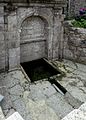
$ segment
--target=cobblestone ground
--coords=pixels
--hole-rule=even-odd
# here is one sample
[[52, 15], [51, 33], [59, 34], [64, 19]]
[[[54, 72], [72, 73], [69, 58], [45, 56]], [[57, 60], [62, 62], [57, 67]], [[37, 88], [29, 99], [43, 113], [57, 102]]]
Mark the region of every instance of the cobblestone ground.
[[12, 71], [8, 73], [4, 73], [0, 75], [0, 91], [5, 97], [1, 105], [2, 105], [2, 108], [5, 115], [7, 117], [16, 111], [18, 111], [25, 120], [45, 120], [43, 119], [50, 120], [59, 120], [59, 118], [62, 118], [72, 111], [73, 109], [78, 107], [84, 102], [86, 102], [86, 66], [81, 64], [70, 62], [72, 61], [63, 60], [65, 61], [61, 62], [55, 61], [51, 62], [56, 68], [61, 70], [64, 75], [61, 76], [56, 78], [56, 79], [61, 85], [65, 87], [68, 92], [64, 95], [63, 95], [53, 87], [49, 81], [39, 81], [36, 83], [30, 83], [23, 73], [22, 70], [18, 70]]

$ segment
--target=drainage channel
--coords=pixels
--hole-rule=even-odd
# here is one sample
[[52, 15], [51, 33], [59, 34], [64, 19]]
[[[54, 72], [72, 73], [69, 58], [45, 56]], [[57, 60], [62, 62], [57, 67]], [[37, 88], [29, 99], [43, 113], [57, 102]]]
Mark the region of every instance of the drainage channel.
[[57, 82], [57, 80], [53, 79], [52, 80], [53, 76], [60, 74], [62, 74], [58, 71], [50, 64], [49, 63], [47, 60], [43, 59], [37, 59], [39, 60], [35, 60], [30, 62], [21, 63], [21, 65], [30, 79], [32, 83], [36, 81], [43, 80], [43, 79], [47, 79], [48, 77], [48, 81], [54, 86], [54, 88], [62, 94], [64, 95], [67, 91], [66, 89]]
[[54, 87], [54, 88], [62, 94], [64, 94], [62, 95], [66, 94], [67, 90], [54, 79], [48, 79], [48, 80]]

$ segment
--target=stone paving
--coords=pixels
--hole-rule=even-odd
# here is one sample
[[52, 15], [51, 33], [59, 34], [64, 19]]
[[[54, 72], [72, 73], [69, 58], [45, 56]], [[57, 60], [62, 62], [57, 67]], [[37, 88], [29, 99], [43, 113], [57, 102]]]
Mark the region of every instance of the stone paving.
[[81, 101], [82, 102], [86, 102], [86, 65], [81, 64], [72, 62], [73, 61], [64, 60], [64, 62], [62, 63], [56, 62], [58, 61], [54, 62], [54, 65], [59, 67], [59, 69], [65, 73], [65, 77], [63, 77], [60, 79], [58, 79], [61, 85], [65, 87], [66, 88], [68, 92], [70, 92], [73, 97]]
[[86, 78], [86, 66], [76, 63], [74, 63], [70, 61], [65, 60], [62, 62], [57, 62], [59, 61], [50, 62], [56, 67], [60, 69], [64, 75], [61, 76], [56, 78], [60, 83], [62, 85], [66, 88], [68, 92], [64, 95], [63, 95], [58, 91], [57, 91], [52, 84], [48, 81], [39, 81], [35, 83], [30, 83], [30, 81], [26, 78], [25, 74], [23, 74], [22, 70], [16, 70], [6, 73], [1, 74], [0, 77], [0, 93], [4, 95], [5, 97], [1, 105], [5, 116], [7, 118], [13, 113], [16, 111], [20, 113], [20, 114], [24, 119], [25, 120], [40, 120], [44, 119], [49, 120], [58, 120], [65, 117], [65, 116], [77, 107], [73, 105], [73, 104], [77, 102], [79, 104], [77, 105], [78, 107], [84, 102], [86, 102]]
[[63, 120], [86, 120], [86, 101], [85, 103], [81, 105], [78, 109], [75, 109], [62, 119]]
[[1, 106], [0, 108], [0, 120], [5, 120], [5, 118], [2, 111]]

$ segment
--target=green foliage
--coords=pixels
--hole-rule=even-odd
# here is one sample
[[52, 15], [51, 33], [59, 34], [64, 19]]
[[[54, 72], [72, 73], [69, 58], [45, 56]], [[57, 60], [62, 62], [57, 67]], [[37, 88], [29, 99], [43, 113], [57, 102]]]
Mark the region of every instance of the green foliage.
[[74, 20], [72, 23], [73, 26], [75, 27], [86, 28], [86, 19], [81, 19], [79, 20]]

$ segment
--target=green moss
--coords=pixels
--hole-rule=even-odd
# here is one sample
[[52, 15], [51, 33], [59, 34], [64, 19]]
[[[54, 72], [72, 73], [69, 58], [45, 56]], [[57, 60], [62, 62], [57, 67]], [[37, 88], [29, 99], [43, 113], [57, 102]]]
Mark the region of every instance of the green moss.
[[63, 78], [66, 77], [66, 74], [64, 73], [59, 76], [57, 76], [57, 79], [60, 81], [62, 81]]

